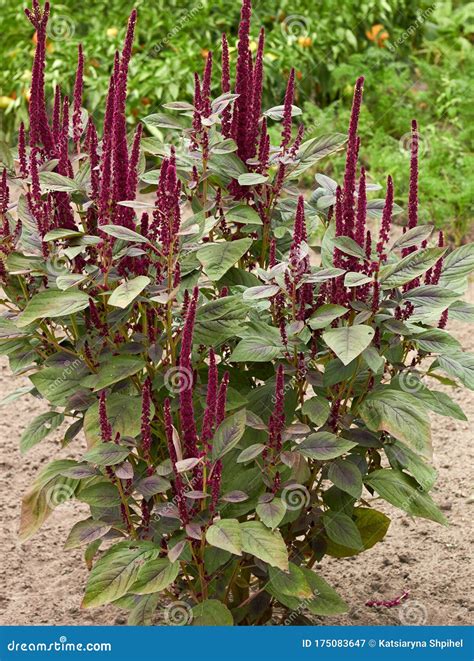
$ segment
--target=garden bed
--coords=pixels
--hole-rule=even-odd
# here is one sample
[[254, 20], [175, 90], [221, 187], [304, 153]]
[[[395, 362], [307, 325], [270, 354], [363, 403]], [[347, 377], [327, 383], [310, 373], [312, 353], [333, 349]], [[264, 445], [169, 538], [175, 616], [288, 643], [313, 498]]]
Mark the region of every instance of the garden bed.
[[[466, 589], [474, 579], [467, 529], [472, 518], [474, 465], [474, 451], [472, 443], [472, 422], [474, 418], [474, 392], [458, 389], [451, 393], [456, 402], [461, 405], [470, 423], [436, 416], [433, 427], [434, 465], [440, 474], [434, 495], [450, 522], [449, 528], [421, 519], [414, 519], [385, 503], [377, 505], [391, 516], [392, 523], [384, 541], [361, 555], [339, 560], [328, 558], [315, 568], [341, 595], [352, 607], [347, 615], [312, 619], [317, 624], [366, 625], [427, 624], [432, 625], [466, 625], [472, 623], [474, 608]], [[34, 417], [46, 409], [45, 403], [28, 397], [0, 409], [1, 448], [1, 504], [0, 551], [4, 569], [0, 579], [0, 625], [56, 625], [125, 624], [125, 614], [112, 606], [82, 611], [80, 606], [87, 573], [80, 549], [65, 552], [62, 547], [72, 524], [87, 514], [87, 507], [70, 502], [59, 507], [36, 535], [22, 546], [17, 540], [20, 501], [40, 467], [46, 465], [60, 437], [58, 432], [31, 450], [26, 457], [20, 457], [17, 439]], [[0, 375], [0, 398], [27, 382], [26, 378], [10, 376], [6, 361], [2, 359]], [[468, 351], [474, 351], [473, 326], [453, 321], [448, 327]], [[390, 599], [401, 594], [406, 590], [411, 594], [404, 605], [390, 609], [368, 608], [364, 602], [373, 599]], [[85, 446], [83, 440], [77, 440], [60, 454], [69, 458], [75, 451], [78, 457]], [[468, 299], [474, 303], [474, 287], [472, 282]]]

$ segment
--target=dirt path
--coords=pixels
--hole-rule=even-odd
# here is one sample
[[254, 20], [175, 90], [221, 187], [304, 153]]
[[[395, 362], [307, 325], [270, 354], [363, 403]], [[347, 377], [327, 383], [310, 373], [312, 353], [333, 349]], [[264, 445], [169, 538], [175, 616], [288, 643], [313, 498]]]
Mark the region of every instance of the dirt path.
[[[464, 625], [472, 623], [474, 607], [468, 598], [474, 587], [474, 574], [469, 536], [474, 504], [473, 492], [474, 452], [473, 442], [474, 392], [458, 390], [450, 393], [464, 410], [470, 422], [462, 422], [436, 416], [433, 421], [434, 439], [434, 464], [440, 475], [433, 496], [451, 522], [446, 528], [422, 519], [414, 520], [386, 505], [381, 506], [394, 520], [384, 541], [358, 557], [339, 560], [326, 558], [315, 569], [338, 590], [352, 607], [348, 615], [315, 620], [322, 624], [397, 624]], [[123, 612], [113, 607], [81, 611], [80, 605], [87, 574], [80, 550], [65, 552], [62, 547], [72, 524], [86, 515], [86, 508], [70, 503], [59, 506], [37, 535], [21, 546], [16, 538], [22, 497], [38, 471], [56, 455], [60, 434], [55, 434], [22, 457], [18, 449], [18, 439], [32, 418], [47, 409], [45, 404], [31, 397], [26, 397], [0, 409], [0, 555], [2, 559], [0, 573], [0, 625], [124, 624]], [[25, 378], [10, 376], [6, 359], [0, 365], [0, 398], [27, 382]], [[405, 589], [411, 593], [404, 605], [390, 610], [365, 607], [367, 599], [390, 599], [401, 594]], [[456, 322], [449, 327], [467, 350], [474, 352], [474, 327]], [[70, 457], [81, 449], [77, 440], [72, 447], [61, 451], [59, 456]], [[470, 286], [469, 299], [474, 301], [474, 286]]]

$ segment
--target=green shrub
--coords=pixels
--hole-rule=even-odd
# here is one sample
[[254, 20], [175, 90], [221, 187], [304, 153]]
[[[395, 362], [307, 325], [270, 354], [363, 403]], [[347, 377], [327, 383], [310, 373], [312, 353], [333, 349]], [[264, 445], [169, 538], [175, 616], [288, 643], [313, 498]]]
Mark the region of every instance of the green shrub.
[[[447, 522], [430, 495], [436, 476], [431, 460], [429, 411], [465, 420], [463, 412], [449, 396], [425, 385], [424, 376], [474, 389], [474, 360], [444, 328], [447, 318], [473, 319], [473, 307], [460, 300], [474, 262], [473, 244], [447, 253], [442, 236], [431, 239], [432, 227], [418, 224], [418, 129], [413, 123], [407, 231], [394, 242], [389, 237], [394, 204], [392, 179], [388, 179], [385, 200], [368, 200], [364, 169], [356, 181], [359, 145], [358, 126], [363, 80], [357, 80], [348, 134], [343, 189], [319, 175], [319, 190], [307, 203], [294, 186], [323, 157], [343, 148], [345, 137], [337, 133], [303, 141], [302, 124], [294, 131], [294, 70], [290, 73], [284, 105], [261, 112], [263, 33], [254, 59], [248, 56], [250, 5], [243, 1], [234, 89], [232, 93], [224, 39], [221, 93], [211, 98], [212, 56], [208, 56], [203, 77], [196, 77], [194, 100], [167, 104], [168, 113], [145, 117], [146, 127], [175, 131], [173, 146], [153, 135], [142, 139], [142, 125], [128, 142], [126, 128], [127, 77], [136, 15], [132, 13], [124, 46], [111, 76], [100, 143], [94, 120], [81, 110], [83, 60], [80, 52], [71, 104], [57, 89], [52, 117], [47, 112], [43, 79], [48, 11], [35, 3], [29, 17], [38, 30], [28, 134], [21, 127], [18, 149], [2, 176], [0, 191], [2, 305], [0, 347], [15, 372], [28, 371], [32, 393], [49, 402], [49, 411], [38, 416], [21, 436], [21, 451], [26, 452], [65, 422], [64, 446], [83, 431], [88, 447], [79, 460], [56, 459], [40, 472], [22, 504], [21, 537], [26, 540], [38, 530], [55, 507], [72, 497], [90, 506], [90, 516], [72, 527], [65, 548], [84, 546], [90, 571], [83, 604], [87, 609], [110, 603], [128, 610], [130, 624], [149, 623], [160, 605], [169, 624], [264, 624], [276, 609], [330, 616], [347, 610], [344, 601], [311, 567], [327, 555], [338, 558], [358, 554], [383, 540], [391, 520], [374, 506], [373, 495], [410, 514], [443, 524]], [[266, 123], [282, 122], [277, 142], [269, 140]], [[146, 159], [149, 154], [160, 159], [160, 169], [148, 169]], [[380, 229], [372, 239], [370, 217], [381, 218]], [[18, 202], [9, 202], [10, 190], [19, 192]]]

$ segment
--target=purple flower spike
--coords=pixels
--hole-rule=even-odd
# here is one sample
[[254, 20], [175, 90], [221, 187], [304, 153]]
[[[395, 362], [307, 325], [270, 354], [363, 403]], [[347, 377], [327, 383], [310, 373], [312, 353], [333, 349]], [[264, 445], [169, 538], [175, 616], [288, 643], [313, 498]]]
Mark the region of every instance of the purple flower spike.
[[251, 14], [251, 0], [243, 0], [241, 11], [241, 17], [238, 35], [238, 53], [236, 75], [235, 93], [239, 95], [235, 102], [232, 121], [232, 136], [235, 140], [238, 147], [237, 154], [244, 162], [247, 160], [246, 143], [247, 127], [249, 123], [249, 112], [251, 108], [251, 99], [249, 85], [249, 38]]
[[419, 137], [417, 123], [415, 119], [412, 122], [411, 158], [410, 165], [410, 183], [408, 209], [408, 228], [410, 229], [418, 225], [418, 155]]
[[201, 439], [203, 443], [207, 443], [212, 437], [215, 424], [217, 407], [218, 375], [214, 350], [211, 347], [209, 354], [209, 361], [208, 380], [206, 402], [206, 408], [204, 414], [202, 429], [201, 434]]
[[73, 138], [75, 145], [79, 148], [80, 141], [83, 129], [82, 124], [82, 116], [81, 109], [82, 105], [83, 87], [84, 65], [84, 56], [82, 46], [80, 43], [78, 49], [78, 60], [74, 90], [73, 115]]
[[105, 391], [101, 391], [99, 398], [99, 425], [101, 437], [102, 442], [108, 442], [112, 441], [112, 427], [109, 421], [107, 416], [106, 405], [106, 395]]
[[141, 429], [142, 445], [143, 455], [147, 462], [150, 463], [150, 454], [152, 437], [151, 432], [151, 420], [150, 416], [151, 412], [151, 393], [152, 389], [151, 380], [148, 376], [144, 384], [142, 394], [142, 406]]
[[19, 164], [20, 174], [22, 178], [26, 178], [29, 172], [28, 167], [26, 148], [26, 140], [24, 123], [22, 121], [19, 128], [18, 150], [19, 160]]
[[385, 201], [377, 246], [377, 253], [381, 262], [386, 261], [386, 256], [384, 252], [385, 247], [389, 240], [390, 236], [392, 218], [394, 191], [392, 177], [389, 175], [387, 179], [387, 189]]
[[[226, 35], [222, 33], [222, 58], [221, 60], [222, 64], [221, 87], [222, 94], [230, 92], [231, 88], [230, 81], [230, 65], [228, 44]], [[223, 110], [222, 117], [222, 132], [225, 138], [231, 137], [231, 113], [230, 104]]]
[[179, 367], [182, 384], [180, 391], [180, 411], [181, 429], [184, 446], [187, 457], [197, 457], [197, 434], [194, 411], [193, 400], [193, 375], [191, 357], [192, 352], [193, 336], [197, 302], [199, 291], [197, 287], [194, 290], [193, 295], [188, 306], [182, 334], [180, 358], [179, 359]]
[[227, 395], [227, 391], [230, 378], [230, 374], [226, 371], [223, 376], [222, 380], [220, 384], [217, 398], [216, 417], [216, 427], [220, 425], [224, 419], [225, 415]]
[[291, 140], [292, 116], [292, 108], [294, 99], [295, 83], [295, 71], [292, 67], [288, 81], [285, 95], [283, 117], [283, 121], [282, 138], [280, 146], [282, 152], [285, 153]]
[[356, 173], [359, 145], [357, 131], [362, 99], [364, 78], [360, 77], [356, 83], [353, 100], [349, 128], [343, 191], [343, 207], [344, 229], [345, 235], [354, 238], [354, 220], [355, 222], [354, 208]]
[[365, 243], [366, 216], [367, 212], [366, 178], [365, 170], [362, 166], [359, 182], [357, 211], [356, 228], [355, 239], [360, 246], [363, 247]]

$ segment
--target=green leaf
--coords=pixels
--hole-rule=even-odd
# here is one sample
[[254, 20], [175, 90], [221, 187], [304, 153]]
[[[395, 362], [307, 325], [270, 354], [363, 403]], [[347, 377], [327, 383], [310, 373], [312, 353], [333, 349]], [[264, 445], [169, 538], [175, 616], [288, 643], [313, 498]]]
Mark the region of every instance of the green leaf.
[[[265, 590], [291, 611], [296, 612], [301, 612], [302, 606], [312, 613], [318, 615], [335, 615], [345, 613], [349, 610], [347, 605], [332, 587], [327, 584], [323, 579], [310, 569], [303, 567], [299, 567], [313, 593], [313, 598], [307, 598], [302, 602], [299, 598], [288, 596], [274, 590], [272, 583], [266, 585]], [[287, 622], [291, 623], [290, 617]]]
[[[112, 393], [107, 398], [107, 414], [109, 421], [112, 426], [113, 438], [118, 432], [122, 438], [127, 436], [134, 437], [140, 433], [141, 425], [140, 415], [138, 414], [142, 409], [142, 398], [138, 397], [132, 397], [117, 393]], [[98, 401], [86, 411], [84, 422], [84, 431], [89, 448], [101, 439], [100, 432], [99, 415], [98, 411], [99, 407]], [[153, 416], [154, 412], [154, 408], [152, 404], [151, 415]]]
[[302, 413], [309, 418], [312, 423], [317, 426], [321, 426], [325, 423], [329, 416], [330, 410], [330, 405], [328, 400], [320, 396], [315, 396], [305, 401], [302, 407]]
[[449, 353], [456, 352], [462, 348], [459, 342], [447, 332], [441, 329], [430, 329], [418, 334], [412, 338], [417, 346], [423, 351], [431, 353]]
[[67, 316], [83, 310], [89, 305], [89, 295], [80, 291], [71, 291], [49, 290], [36, 294], [28, 303], [24, 311], [18, 317], [16, 323], [20, 328], [27, 326], [37, 319], [52, 318]]
[[363, 546], [360, 533], [354, 521], [347, 515], [341, 512], [337, 512], [329, 510], [322, 515], [324, 528], [329, 539], [337, 544], [356, 550], [362, 550]]
[[384, 500], [414, 516], [425, 518], [443, 524], [447, 523], [445, 517], [432, 500], [428, 493], [423, 492], [422, 487], [411, 477], [398, 470], [388, 469], [380, 469], [371, 473], [364, 478], [364, 482], [374, 489]]
[[428, 248], [411, 253], [396, 263], [385, 266], [381, 269], [379, 278], [383, 289], [391, 289], [405, 284], [424, 273], [435, 264], [442, 255], [446, 252], [446, 248]]
[[151, 281], [147, 276], [138, 276], [135, 278], [125, 282], [115, 289], [108, 300], [108, 304], [112, 306], [124, 309], [139, 295]]
[[83, 236], [83, 232], [82, 232], [60, 228], [48, 231], [42, 239], [47, 242], [52, 241]]
[[102, 481], [83, 488], [78, 495], [78, 500], [86, 503], [92, 507], [97, 507], [102, 509], [106, 509], [119, 506], [120, 504], [120, 496], [116, 486], [109, 482]]
[[245, 225], [262, 225], [262, 221], [259, 215], [255, 209], [245, 204], [241, 204], [231, 208], [225, 213], [226, 222], [233, 222]]
[[129, 241], [139, 243], [149, 243], [149, 240], [135, 231], [123, 226], [113, 225], [102, 225], [99, 230], [115, 238], [125, 241]]
[[268, 176], [256, 173], [245, 173], [238, 176], [238, 181], [239, 185], [244, 186], [252, 186], [262, 184], [268, 181]]
[[343, 306], [332, 304], [324, 304], [317, 309], [308, 322], [311, 328], [315, 330], [325, 328], [331, 324], [336, 319], [346, 314], [349, 310]]
[[249, 304], [244, 302], [241, 295], [233, 295], [214, 300], [207, 303], [198, 309], [194, 331], [194, 339], [197, 344], [204, 344], [208, 346], [215, 346], [226, 340], [239, 334], [242, 328], [242, 324], [247, 316]]
[[206, 533], [206, 541], [212, 546], [229, 552], [236, 555], [242, 555], [241, 531], [239, 521], [236, 519], [222, 519], [209, 527]]
[[318, 160], [339, 149], [344, 145], [347, 140], [347, 136], [345, 134], [337, 133], [327, 134], [319, 137], [315, 137], [303, 142], [298, 152], [298, 159], [307, 159], [309, 158]]
[[[385, 199], [370, 199], [367, 203], [367, 217], [380, 220], [383, 214], [383, 210], [385, 206]], [[392, 215], [394, 216], [400, 214], [403, 210], [398, 204], [394, 203], [392, 209]]]
[[244, 434], [246, 422], [246, 415], [245, 410], [241, 410], [226, 418], [217, 429], [212, 441], [212, 457], [214, 462], [220, 458], [236, 446]]
[[362, 476], [358, 467], [352, 461], [340, 459], [330, 464], [328, 472], [328, 477], [331, 482], [340, 489], [348, 493], [358, 500], [361, 497], [363, 485], [362, 480]]
[[282, 342], [272, 337], [266, 337], [250, 336], [242, 339], [240, 343], [236, 346], [229, 359], [230, 362], [267, 362], [283, 355], [284, 349]]
[[226, 606], [218, 600], [208, 599], [198, 604], [192, 608], [192, 617], [191, 626], [231, 626], [234, 624], [232, 614]]
[[243, 300], [247, 301], [264, 299], [272, 297], [280, 291], [280, 287], [277, 285], [259, 285], [261, 286], [251, 287], [244, 291], [243, 296]]
[[458, 294], [438, 285], [424, 285], [410, 290], [403, 295], [404, 299], [411, 301], [414, 305], [429, 308], [431, 312], [442, 311], [448, 307], [458, 296]]
[[364, 351], [370, 344], [376, 331], [371, 327], [364, 325], [358, 325], [356, 326], [346, 326], [339, 328], [330, 329], [324, 332], [322, 337], [325, 342], [341, 361], [345, 365], [347, 365]]
[[[455, 379], [459, 379], [465, 386], [471, 390], [474, 390], [474, 355], [466, 352], [454, 352], [449, 355], [441, 356], [436, 361], [440, 368]], [[430, 371], [433, 367], [433, 364], [430, 368]]]
[[362, 273], [356, 272], [349, 272], [345, 274], [344, 282], [344, 286], [349, 288], [363, 285], [373, 281], [373, 278]]
[[[359, 531], [361, 537], [364, 550], [367, 550], [383, 539], [387, 533], [390, 523], [390, 519], [383, 513], [373, 509], [357, 507], [353, 509], [352, 516]], [[358, 554], [360, 551], [335, 543], [330, 540], [327, 545], [326, 553], [331, 556], [336, 558], [347, 557]]]
[[408, 230], [396, 240], [394, 242], [390, 249], [391, 250], [402, 249], [418, 245], [429, 238], [433, 230], [433, 225], [420, 225]]
[[109, 466], [121, 463], [123, 461], [127, 458], [130, 453], [130, 448], [125, 447], [113, 442], [105, 442], [103, 443], [97, 444], [83, 456], [83, 460], [99, 466]]
[[153, 615], [161, 598], [159, 594], [155, 593], [150, 595], [144, 595], [137, 598], [138, 599], [135, 607], [130, 612], [126, 623], [130, 626], [139, 626], [150, 625], [152, 622]]
[[347, 236], [340, 236], [334, 238], [333, 242], [335, 247], [339, 249], [343, 253], [365, 260], [366, 258], [365, 250], [354, 240]]
[[40, 442], [50, 433], [59, 427], [64, 420], [64, 415], [53, 411], [49, 411], [34, 418], [34, 419], [23, 433], [20, 440], [20, 450], [21, 454], [25, 454], [30, 449]]
[[101, 365], [97, 374], [94, 378], [94, 391], [97, 392], [113, 384], [123, 380], [133, 375], [142, 370], [145, 366], [144, 360], [141, 357], [125, 355], [117, 355], [109, 358], [105, 364]]
[[447, 255], [443, 262], [441, 274], [441, 278], [446, 281], [457, 280], [462, 277], [464, 277], [474, 270], [474, 243], [469, 243], [459, 247]]
[[30, 379], [40, 394], [55, 406], [65, 406], [70, 398], [80, 390], [80, 382], [84, 378], [85, 368], [80, 359], [73, 360], [69, 363], [65, 363], [60, 367], [47, 367], [39, 370], [31, 375]]
[[88, 544], [103, 537], [111, 528], [111, 524], [89, 518], [75, 524], [71, 530], [65, 543], [64, 549], [69, 550], [75, 548], [84, 544]]
[[261, 454], [264, 450], [266, 446], [261, 443], [256, 443], [244, 449], [238, 456], [236, 460], [237, 463], [245, 463], [254, 459]]
[[88, 579], [84, 599], [82, 604], [83, 608], [92, 608], [107, 604], [118, 599], [126, 594], [137, 578], [141, 567], [144, 562], [160, 552], [151, 542], [137, 541], [124, 541], [114, 545], [100, 558], [93, 568]]
[[318, 432], [311, 435], [294, 449], [301, 454], [309, 458], [324, 461], [336, 458], [340, 456], [356, 446], [356, 443], [349, 441], [329, 432]]
[[39, 179], [42, 190], [47, 191], [52, 191], [72, 193], [78, 190], [78, 186], [74, 180], [54, 172], [44, 171], [39, 173]]
[[19, 536], [20, 541], [24, 541], [30, 538], [42, 525], [56, 507], [74, 497], [78, 484], [78, 480], [64, 477], [61, 472], [77, 464], [72, 460], [63, 459], [53, 461], [44, 468], [35, 479], [31, 488], [22, 500]]
[[149, 594], [162, 591], [174, 582], [178, 575], [180, 570], [180, 566], [179, 562], [172, 563], [166, 558], [154, 558], [150, 560], [147, 560], [139, 570], [138, 575], [135, 582], [129, 587], [129, 591], [135, 594]]
[[239, 240], [208, 244], [200, 249], [196, 253], [205, 273], [211, 280], [216, 281], [220, 280], [227, 272], [232, 267], [237, 263], [244, 254], [248, 251], [252, 244], [252, 239], [249, 238], [239, 239]]
[[449, 320], [457, 320], [470, 323], [474, 322], [474, 304], [473, 304], [459, 300], [449, 306]]
[[402, 443], [398, 441], [391, 444], [385, 444], [384, 449], [391, 466], [396, 469], [407, 469], [427, 493], [434, 485], [437, 475], [436, 471], [429, 465], [422, 461], [419, 456]]
[[314, 596], [313, 591], [307, 581], [304, 573], [300, 567], [290, 562], [288, 572], [285, 572], [280, 569], [272, 567], [269, 568], [269, 580], [275, 592], [286, 596], [295, 597], [302, 599], [306, 599]]
[[275, 529], [281, 522], [286, 514], [287, 508], [286, 503], [280, 498], [273, 498], [273, 501], [258, 504], [256, 508], [256, 513], [264, 524], [271, 529]]
[[270, 531], [263, 523], [256, 521], [241, 523], [242, 545], [242, 551], [250, 554], [272, 566], [288, 571], [289, 566], [288, 561], [288, 554], [285, 543], [279, 531]]
[[418, 401], [415, 395], [405, 392], [384, 388], [369, 394], [359, 407], [359, 413], [371, 431], [384, 431], [403, 442], [420, 455], [429, 458], [432, 452], [431, 445], [431, 434], [429, 418], [425, 408]]

